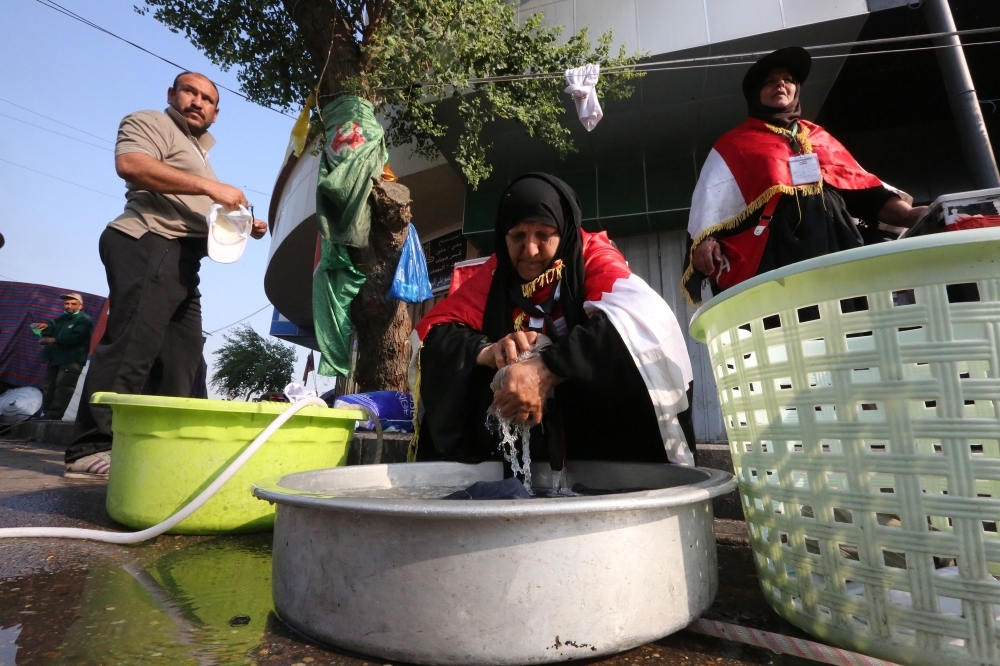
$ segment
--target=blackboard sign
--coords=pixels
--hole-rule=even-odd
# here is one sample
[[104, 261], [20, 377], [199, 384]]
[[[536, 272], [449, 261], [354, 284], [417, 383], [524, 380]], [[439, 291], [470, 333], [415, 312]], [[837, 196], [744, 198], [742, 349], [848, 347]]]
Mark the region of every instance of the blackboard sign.
[[421, 244], [426, 257], [431, 287], [434, 292], [447, 289], [450, 283], [451, 275], [455, 263], [465, 260], [467, 252], [466, 241], [460, 229]]

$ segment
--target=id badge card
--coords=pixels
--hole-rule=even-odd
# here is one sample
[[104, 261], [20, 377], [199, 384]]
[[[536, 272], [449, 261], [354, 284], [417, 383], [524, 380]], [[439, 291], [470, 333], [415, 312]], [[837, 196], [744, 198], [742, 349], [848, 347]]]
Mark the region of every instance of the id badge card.
[[814, 152], [809, 154], [797, 155], [788, 158], [791, 175], [792, 183], [795, 186], [817, 183], [822, 179], [822, 174], [818, 157]]

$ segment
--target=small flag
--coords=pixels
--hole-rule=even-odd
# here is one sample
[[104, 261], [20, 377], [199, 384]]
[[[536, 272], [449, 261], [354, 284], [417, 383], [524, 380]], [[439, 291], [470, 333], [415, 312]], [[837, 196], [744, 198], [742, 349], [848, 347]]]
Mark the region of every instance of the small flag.
[[309, 373], [313, 372], [315, 369], [313, 352], [311, 350], [305, 365], [303, 376], [302, 380], [304, 384], [307, 382]]

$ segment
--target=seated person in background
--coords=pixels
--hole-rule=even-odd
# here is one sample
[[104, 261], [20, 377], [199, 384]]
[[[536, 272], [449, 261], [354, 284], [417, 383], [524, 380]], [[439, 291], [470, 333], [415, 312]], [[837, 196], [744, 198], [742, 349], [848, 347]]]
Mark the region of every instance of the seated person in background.
[[668, 305], [628, 267], [605, 233], [582, 232], [580, 207], [575, 192], [559, 179], [544, 173], [528, 173], [514, 180], [500, 199], [495, 234], [496, 253], [478, 271], [425, 316], [412, 335], [411, 385], [417, 404], [416, 459], [474, 462], [501, 458], [497, 437], [486, 429], [487, 410], [495, 399], [489, 385], [496, 372], [527, 350], [539, 332], [554, 342], [537, 357], [513, 365], [495, 401], [503, 417], [535, 426], [531, 434], [532, 459], [550, 461], [556, 470], [568, 459], [693, 463], [692, 447], [678, 417], [688, 409], [687, 389], [692, 377], [690, 361], [680, 327]]
[[812, 64], [806, 49], [791, 47], [772, 52], [754, 64], [743, 79], [743, 92], [749, 107], [749, 119], [718, 139], [701, 172], [693, 197], [688, 228], [691, 244], [683, 280], [685, 292], [694, 303], [700, 301], [703, 280], [709, 278], [714, 294], [756, 275], [796, 262], [864, 245], [854, 217], [898, 227], [909, 227], [918, 220], [927, 207], [911, 207], [897, 192], [863, 169], [842, 145], [818, 125], [801, 119], [800, 92]]

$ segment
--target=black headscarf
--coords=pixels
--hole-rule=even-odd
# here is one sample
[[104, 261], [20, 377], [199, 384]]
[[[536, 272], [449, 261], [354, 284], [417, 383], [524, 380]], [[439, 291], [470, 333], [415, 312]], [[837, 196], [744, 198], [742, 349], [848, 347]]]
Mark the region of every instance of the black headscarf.
[[495, 232], [495, 248], [497, 264], [486, 303], [483, 322], [484, 332], [491, 340], [497, 340], [515, 330], [511, 314], [514, 304], [514, 297], [525, 282], [518, 274], [506, 249], [506, 237], [508, 232], [519, 223], [529, 220], [553, 225], [559, 232], [560, 242], [553, 260], [562, 259], [563, 267], [559, 300], [569, 329], [583, 321], [584, 273], [581, 232], [581, 211], [576, 193], [561, 179], [546, 173], [532, 172], [523, 175], [512, 181], [502, 196], [499, 204]]
[[[801, 117], [800, 93], [802, 85], [808, 76], [811, 66], [811, 58], [807, 51], [800, 47], [787, 47], [773, 52], [758, 60], [745, 75], [742, 86], [744, 95], [747, 101], [749, 116], [780, 127], [789, 128]], [[768, 106], [761, 103], [760, 94], [770, 73], [779, 68], [788, 70], [796, 84], [795, 97], [788, 106], [781, 108]]]

